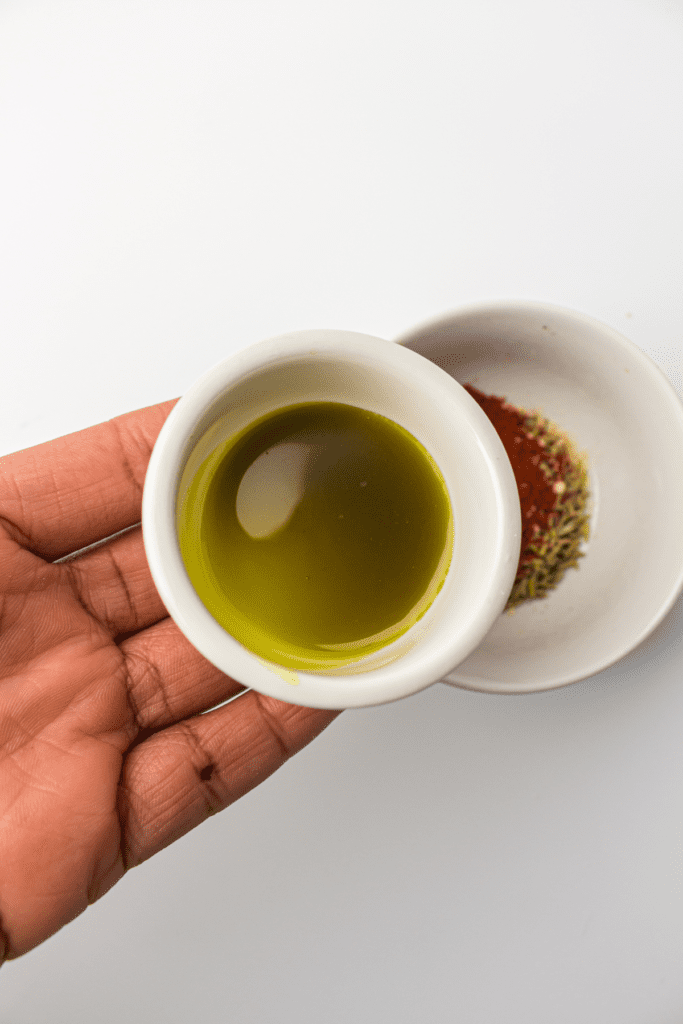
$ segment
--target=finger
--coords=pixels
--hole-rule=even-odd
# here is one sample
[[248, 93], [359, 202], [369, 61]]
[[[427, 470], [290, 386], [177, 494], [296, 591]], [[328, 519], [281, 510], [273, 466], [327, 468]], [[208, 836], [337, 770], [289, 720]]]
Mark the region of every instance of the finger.
[[126, 868], [137, 865], [240, 797], [260, 783], [322, 731], [340, 713], [286, 704], [250, 691], [235, 702], [201, 717], [190, 719], [156, 734], [131, 751], [125, 762], [121, 783], [119, 809], [122, 825], [122, 849]]
[[140, 522], [142, 487], [152, 447], [175, 402], [169, 401], [123, 415], [101, 424], [1, 458], [0, 463], [0, 516], [30, 550], [51, 561]]
[[160, 729], [211, 708], [240, 692], [243, 687], [210, 663], [193, 647], [170, 618], [166, 619], [122, 642], [120, 648], [124, 656], [127, 671], [129, 700], [134, 712], [138, 726], [142, 730]]
[[75, 590], [81, 604], [114, 636], [141, 630], [166, 617], [167, 613], [153, 581], [145, 553], [141, 527], [137, 527], [86, 553], [64, 563], [62, 570]]

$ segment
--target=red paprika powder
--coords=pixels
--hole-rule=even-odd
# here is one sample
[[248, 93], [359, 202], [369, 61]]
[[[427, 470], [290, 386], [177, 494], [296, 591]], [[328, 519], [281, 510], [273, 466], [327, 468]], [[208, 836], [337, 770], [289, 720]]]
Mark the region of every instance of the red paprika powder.
[[540, 597], [557, 584], [567, 568], [578, 564], [581, 541], [588, 538], [588, 517], [586, 510], [588, 496], [587, 475], [569, 440], [552, 424], [538, 413], [529, 413], [510, 404], [502, 397], [485, 394], [469, 384], [464, 387], [488, 416], [500, 437], [512, 466], [519, 493], [522, 521], [522, 534], [520, 556], [514, 587], [508, 602], [508, 609], [528, 598]]

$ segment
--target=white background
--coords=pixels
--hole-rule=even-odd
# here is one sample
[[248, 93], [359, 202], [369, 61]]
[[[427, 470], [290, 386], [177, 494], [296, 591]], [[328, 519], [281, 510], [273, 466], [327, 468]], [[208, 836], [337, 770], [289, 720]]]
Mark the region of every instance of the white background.
[[[683, 335], [683, 6], [680, 0], [100, 0], [0, 0], [0, 451], [11, 451], [183, 392], [207, 367], [247, 343], [298, 328], [335, 327], [395, 337], [417, 323], [477, 299], [526, 298], [556, 302], [597, 316], [640, 344], [680, 388]], [[654, 636], [619, 666], [561, 691], [515, 698], [468, 693], [441, 684], [398, 704], [344, 714], [315, 743], [254, 793], [130, 874], [84, 916], [0, 974], [0, 1024], [187, 1024], [357, 1024], [461, 1024], [680, 1024], [683, 1017], [683, 606], [680, 600]]]

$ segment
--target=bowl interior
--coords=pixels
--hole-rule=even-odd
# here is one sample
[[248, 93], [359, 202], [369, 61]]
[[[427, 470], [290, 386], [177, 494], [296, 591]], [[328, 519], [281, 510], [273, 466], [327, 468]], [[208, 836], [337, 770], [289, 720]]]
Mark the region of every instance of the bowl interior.
[[461, 686], [495, 692], [521, 692], [547, 689], [590, 676], [620, 659], [648, 636], [668, 611], [683, 587], [683, 406], [663, 374], [641, 350], [604, 325], [571, 311], [529, 304], [504, 304], [462, 312], [416, 330], [399, 340], [433, 361], [462, 383], [472, 383], [483, 391], [507, 397], [514, 404], [529, 410], [540, 410], [569, 434], [586, 460], [591, 490], [590, 537], [578, 570], [569, 570], [556, 590], [545, 599], [526, 602], [511, 613], [502, 614], [477, 649], [445, 679]]

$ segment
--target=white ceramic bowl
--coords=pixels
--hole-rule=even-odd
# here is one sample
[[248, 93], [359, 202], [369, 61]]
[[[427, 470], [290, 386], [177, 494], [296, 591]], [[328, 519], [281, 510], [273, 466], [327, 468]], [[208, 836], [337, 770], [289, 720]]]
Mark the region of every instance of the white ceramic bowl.
[[[142, 518], [145, 546], [154, 581], [169, 612], [182, 631], [206, 658], [240, 683], [272, 696], [301, 705], [334, 708], [376, 704], [408, 695], [440, 679], [476, 648], [502, 610], [513, 582], [519, 552], [521, 525], [519, 500], [512, 470], [498, 435], [474, 400], [446, 373], [417, 354], [390, 342], [364, 335], [338, 331], [307, 331], [283, 336], [244, 349], [213, 368], [178, 402], [162, 429], [151, 458], [145, 483]], [[335, 673], [294, 672], [264, 661], [242, 646], [212, 617], [192, 587], [180, 555], [176, 523], [179, 496], [195, 469], [216, 447], [255, 420], [279, 408], [306, 401], [336, 401], [358, 406], [393, 419], [418, 439], [438, 464], [450, 495], [454, 524], [453, 558], [442, 588], [425, 614], [406, 633], [377, 652]]]
[[473, 689], [501, 693], [519, 693], [554, 688], [593, 675], [628, 654], [658, 626], [683, 589], [683, 407], [674, 389], [653, 362], [635, 345], [599, 321], [569, 310], [530, 302], [507, 302], [469, 307], [415, 329], [398, 340], [430, 359], [461, 383], [471, 383], [484, 392], [504, 396], [517, 407], [541, 411], [565, 430], [586, 455], [592, 495], [591, 534], [578, 570], [571, 569], [548, 598], [528, 602], [500, 616], [478, 648], [445, 678], [449, 683]]

